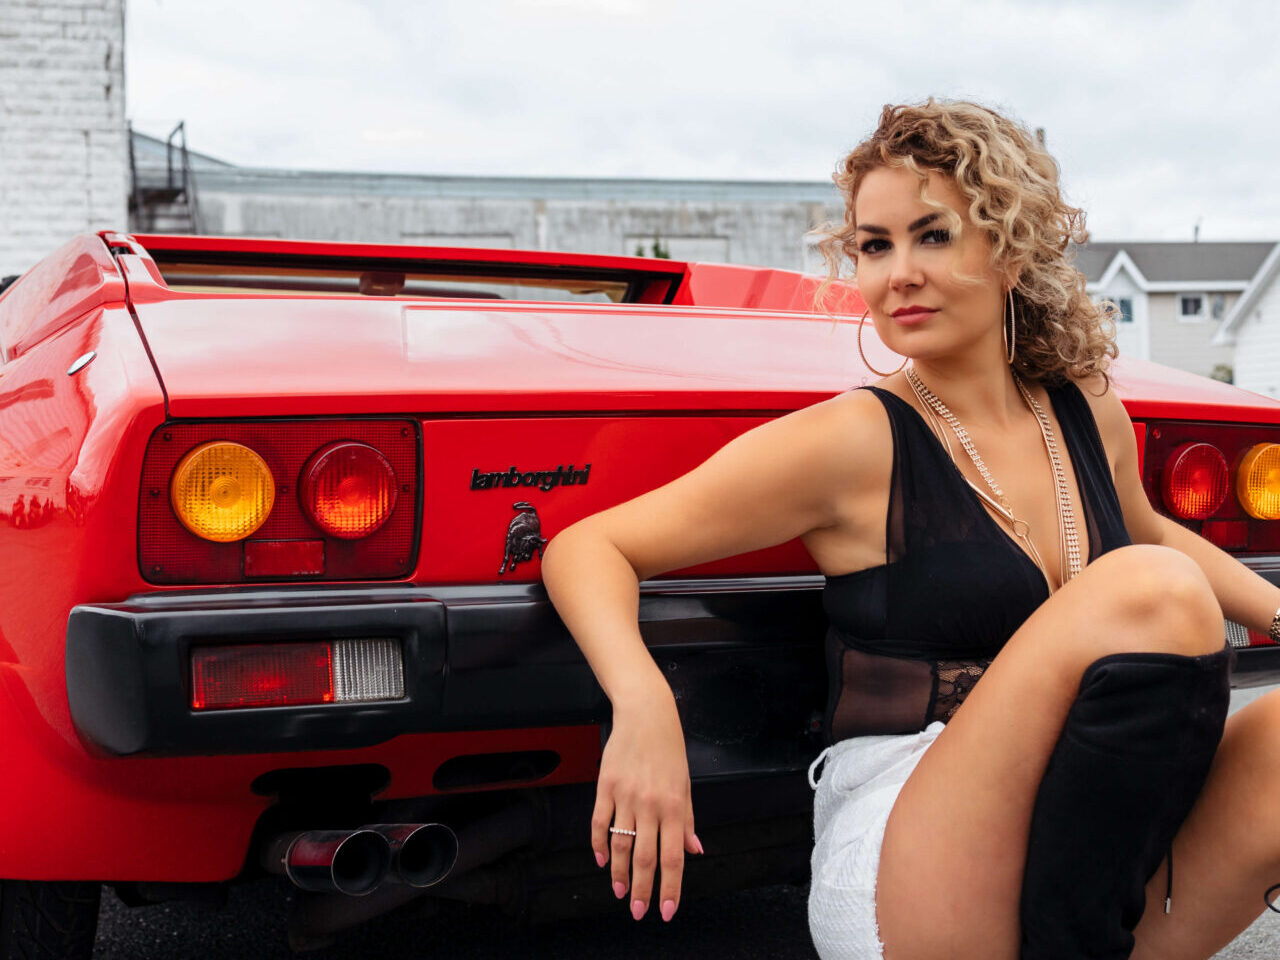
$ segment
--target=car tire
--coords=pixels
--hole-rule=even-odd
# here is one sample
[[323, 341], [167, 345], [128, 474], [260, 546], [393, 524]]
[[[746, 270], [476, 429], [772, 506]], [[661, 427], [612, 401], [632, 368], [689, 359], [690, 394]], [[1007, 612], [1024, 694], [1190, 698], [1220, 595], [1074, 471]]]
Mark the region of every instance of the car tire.
[[47, 882], [0, 880], [0, 960], [90, 960], [96, 931], [101, 891], [101, 884], [85, 882]]

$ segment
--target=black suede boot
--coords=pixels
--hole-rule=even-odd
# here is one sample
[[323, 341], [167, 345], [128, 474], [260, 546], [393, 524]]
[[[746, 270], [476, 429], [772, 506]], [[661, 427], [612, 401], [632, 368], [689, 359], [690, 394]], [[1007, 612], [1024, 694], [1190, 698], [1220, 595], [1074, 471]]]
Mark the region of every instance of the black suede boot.
[[1086, 670], [1038, 792], [1033, 811], [1021, 900], [1022, 960], [1109, 960], [1129, 957], [1135, 943], [1132, 934], [1145, 909], [1145, 884], [1154, 874], [1201, 789], [1221, 737], [1229, 701], [1229, 648], [1196, 658], [1160, 653], [1116, 654], [1096, 660]]

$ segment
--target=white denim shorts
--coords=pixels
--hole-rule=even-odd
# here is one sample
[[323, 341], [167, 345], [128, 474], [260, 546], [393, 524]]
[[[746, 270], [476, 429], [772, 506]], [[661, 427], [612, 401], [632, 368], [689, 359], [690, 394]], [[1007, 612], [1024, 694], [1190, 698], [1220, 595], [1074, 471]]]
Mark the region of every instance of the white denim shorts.
[[[841, 741], [823, 751], [809, 768], [809, 784], [815, 791], [815, 845], [811, 859], [811, 882], [808, 909], [811, 936], [821, 960], [883, 960], [883, 946], [878, 935], [875, 894], [884, 829], [899, 792], [928, 747], [945, 727], [936, 721], [917, 734], [857, 737]], [[820, 781], [815, 781], [815, 769], [825, 760]]]

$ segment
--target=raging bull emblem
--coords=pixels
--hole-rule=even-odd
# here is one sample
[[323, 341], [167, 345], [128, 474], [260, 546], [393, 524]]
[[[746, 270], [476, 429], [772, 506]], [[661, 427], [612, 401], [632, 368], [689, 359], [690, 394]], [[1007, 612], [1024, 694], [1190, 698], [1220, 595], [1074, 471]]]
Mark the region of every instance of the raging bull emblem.
[[513, 504], [513, 508], [520, 511], [511, 521], [508, 528], [503, 562], [499, 571], [500, 575], [509, 570], [513, 571], [517, 563], [530, 561], [536, 551], [540, 560], [547, 540], [540, 535], [540, 520], [534, 506], [527, 502], [522, 501]]

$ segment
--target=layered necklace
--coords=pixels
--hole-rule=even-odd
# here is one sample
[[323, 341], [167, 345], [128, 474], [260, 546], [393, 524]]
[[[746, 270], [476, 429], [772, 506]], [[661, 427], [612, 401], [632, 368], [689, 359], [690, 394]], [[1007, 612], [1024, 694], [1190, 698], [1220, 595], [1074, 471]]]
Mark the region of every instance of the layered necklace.
[[[929, 415], [934, 429], [942, 439], [954, 463], [955, 457], [945, 431], [938, 422], [939, 418], [950, 427], [990, 490], [990, 494], [965, 477], [967, 483], [1010, 527], [1015, 537], [1022, 543], [1041, 571], [1051, 592], [1053, 588], [1046, 566], [1030, 537], [1030, 527], [1026, 520], [1016, 517], [1006, 496], [984, 463], [967, 431], [945, 404], [922, 383], [913, 366], [906, 369], [906, 378], [921, 405]], [[1078, 575], [1082, 569], [1081, 550], [1065, 472], [1051, 424], [1040, 403], [1029, 391], [1016, 372], [1011, 371], [1015, 383], [1026, 405], [1036, 417], [1053, 474], [1056, 493], [1060, 559], [1059, 582], [1063, 584]]]

